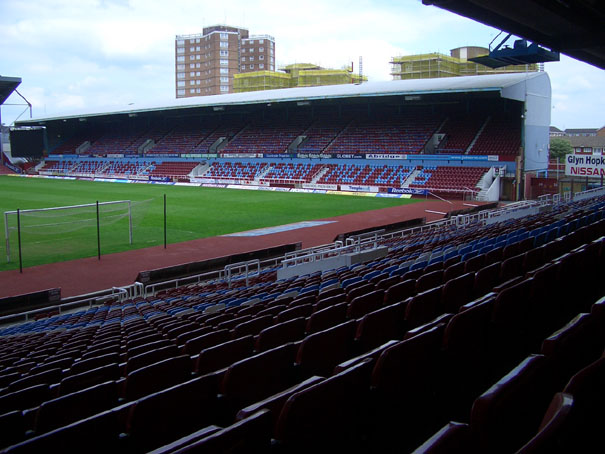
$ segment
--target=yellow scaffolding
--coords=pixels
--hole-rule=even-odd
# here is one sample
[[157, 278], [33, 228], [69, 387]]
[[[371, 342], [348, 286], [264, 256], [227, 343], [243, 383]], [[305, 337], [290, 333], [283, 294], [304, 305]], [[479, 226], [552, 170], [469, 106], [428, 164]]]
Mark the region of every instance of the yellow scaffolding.
[[[526, 65], [512, 65], [494, 69], [463, 59], [439, 53], [428, 53], [416, 55], [394, 57], [391, 61], [392, 69], [391, 74], [394, 80], [399, 80], [433, 78], [450, 77], [472, 75], [499, 74], [517, 72], [533, 72], [538, 71], [538, 64]], [[489, 51], [485, 48], [485, 55]], [[472, 48], [475, 50], [479, 48]]]
[[285, 73], [274, 71], [257, 71], [253, 72], [234, 74], [233, 89], [235, 93], [276, 89], [283, 88], [287, 88], [291, 87], [292, 79], [290, 75]]
[[367, 77], [356, 74], [347, 69], [325, 69], [313, 64], [307, 63], [297, 63], [280, 68], [283, 71], [260, 71], [243, 73], [234, 75], [234, 79], [233, 88], [236, 93], [242, 92], [297, 87], [303, 87], [360, 83], [367, 81]]

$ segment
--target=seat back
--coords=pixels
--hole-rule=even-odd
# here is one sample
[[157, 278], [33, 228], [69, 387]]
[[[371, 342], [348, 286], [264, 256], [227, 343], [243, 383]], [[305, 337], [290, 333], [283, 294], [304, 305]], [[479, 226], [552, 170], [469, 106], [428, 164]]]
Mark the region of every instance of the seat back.
[[467, 423], [449, 422], [427, 440], [420, 446], [414, 450], [412, 454], [437, 454], [460, 453], [469, 453], [473, 452], [471, 446], [470, 429]]
[[192, 432], [198, 428], [211, 424], [217, 410], [217, 395], [219, 387], [219, 375], [215, 373], [195, 378], [149, 395], [137, 400], [130, 410], [127, 420], [126, 429], [128, 436], [128, 451], [145, 452], [163, 445]]
[[115, 381], [108, 381], [92, 387], [46, 401], [41, 404], [36, 413], [35, 419], [34, 432], [38, 434], [44, 433], [54, 429], [93, 415], [117, 406], [118, 402], [118, 393], [117, 386]]
[[367, 421], [367, 401], [371, 368], [371, 363], [368, 359], [337, 374], [304, 389], [290, 396], [284, 405], [276, 425], [275, 437], [285, 449], [294, 449], [299, 452], [314, 448], [324, 451], [336, 448], [347, 451], [352, 447], [358, 446]]
[[442, 298], [442, 310], [451, 313], [456, 313], [461, 306], [471, 301], [473, 294], [473, 290], [475, 278], [475, 274], [471, 272], [457, 277], [446, 282], [443, 287]]
[[120, 423], [120, 417], [131, 404], [128, 403], [73, 423], [34, 437], [8, 448], [4, 452], [14, 454], [60, 452], [82, 452], [83, 447], [88, 453], [99, 454], [111, 452], [120, 452], [120, 440], [119, 436], [122, 430]]
[[384, 291], [380, 289], [357, 296], [350, 301], [347, 311], [347, 317], [354, 319], [359, 318], [370, 312], [382, 307], [384, 296]]
[[271, 432], [272, 428], [270, 414], [269, 410], [263, 409], [248, 418], [236, 422], [229, 426], [212, 433], [205, 437], [183, 447], [178, 450], [179, 453], [197, 453], [201, 452], [216, 453], [240, 453], [267, 452], [271, 446]]
[[385, 292], [384, 303], [385, 305], [389, 305], [398, 302], [403, 301], [409, 297], [415, 295], [416, 291], [415, 289], [416, 281], [412, 279], [407, 279], [409, 280], [402, 281], [389, 287]]
[[107, 381], [118, 380], [121, 376], [119, 364], [113, 363], [101, 367], [77, 374], [66, 377], [61, 381], [59, 388], [59, 395], [66, 395]]
[[25, 410], [37, 406], [41, 403], [51, 398], [51, 392], [48, 384], [37, 384], [29, 387], [6, 393], [0, 396], [0, 414], [8, 413], [8, 412], [16, 410]]
[[310, 303], [306, 303], [291, 307], [280, 312], [275, 316], [275, 322], [279, 323], [296, 318], [301, 317], [307, 317], [312, 314], [313, 309], [313, 305]]
[[355, 337], [358, 351], [363, 352], [369, 351], [373, 348], [378, 346], [391, 339], [400, 339], [405, 331], [405, 303], [399, 302], [386, 307], [381, 308], [364, 315], [358, 325]]
[[480, 269], [476, 272], [473, 291], [475, 297], [479, 297], [491, 291], [500, 281], [500, 274], [501, 262], [495, 262]]
[[556, 389], [549, 378], [552, 371], [549, 360], [542, 355], [530, 355], [497, 382], [474, 401], [471, 412], [471, 432], [479, 452], [502, 453], [514, 452], [530, 439], [538, 427], [550, 400]]
[[269, 315], [264, 316], [256, 317], [248, 321], [239, 324], [234, 327], [231, 333], [232, 338], [235, 339], [247, 335], [255, 335], [264, 329], [270, 326], [274, 323], [273, 317]]
[[216, 330], [189, 340], [185, 344], [183, 348], [183, 353], [190, 355], [195, 355], [207, 348], [220, 344], [229, 340], [230, 336], [229, 332], [226, 328], [221, 330]]
[[407, 304], [405, 318], [408, 329], [414, 328], [430, 321], [442, 312], [441, 307], [442, 286], [440, 286], [435, 288], [428, 290], [406, 300]]
[[142, 367], [155, 363], [159, 361], [177, 356], [178, 352], [176, 345], [172, 344], [167, 346], [162, 347], [133, 356], [128, 359], [126, 365], [126, 375], [131, 372]]
[[307, 321], [304, 317], [301, 317], [272, 325], [262, 330], [258, 335], [255, 342], [255, 350], [258, 352], [262, 352], [277, 347], [286, 343], [296, 341], [303, 338]]
[[201, 351], [196, 361], [195, 370], [198, 374], [205, 374], [227, 367], [233, 363], [251, 355], [254, 347], [254, 340], [253, 336], [250, 335], [222, 343], [205, 349]]
[[302, 342], [299, 347], [296, 359], [302, 377], [308, 377], [312, 375], [329, 376], [333, 370], [334, 366], [348, 357], [352, 351], [353, 338], [355, 333], [356, 325], [355, 321], [351, 320], [346, 322], [316, 333], [308, 335]]
[[124, 387], [124, 397], [127, 401], [136, 399], [142, 397], [185, 381], [191, 377], [191, 358], [187, 355], [182, 355], [172, 358], [166, 359], [133, 371], [127, 375]]
[[420, 276], [416, 281], [416, 293], [421, 293], [427, 290], [437, 287], [443, 283], [443, 270], [438, 270], [426, 273]]
[[227, 414], [231, 417], [235, 417], [237, 410], [287, 388], [294, 383], [294, 363], [296, 352], [296, 348], [292, 342], [263, 352], [233, 363], [227, 370], [221, 384], [220, 390], [223, 405], [227, 406]]
[[[561, 393], [556, 393], [544, 415], [544, 417], [537, 432], [522, 448], [517, 451], [518, 454], [529, 454], [563, 452], [586, 452], [578, 450], [584, 440], [577, 440], [577, 427], [579, 422], [576, 418], [574, 410], [574, 399], [572, 395]], [[588, 444], [585, 448], [589, 448]]]
[[344, 322], [346, 318], [349, 303], [343, 302], [317, 311], [311, 314], [307, 321], [305, 330], [307, 334], [312, 334], [329, 328]]
[[440, 353], [444, 328], [444, 324], [440, 324], [407, 340], [402, 341], [384, 350], [378, 359], [374, 367], [371, 380], [375, 407], [373, 415], [377, 448], [383, 450], [396, 443], [402, 450], [407, 451], [418, 445], [442, 425], [440, 403], [437, 397], [441, 388], [441, 376], [439, 372], [441, 368]]

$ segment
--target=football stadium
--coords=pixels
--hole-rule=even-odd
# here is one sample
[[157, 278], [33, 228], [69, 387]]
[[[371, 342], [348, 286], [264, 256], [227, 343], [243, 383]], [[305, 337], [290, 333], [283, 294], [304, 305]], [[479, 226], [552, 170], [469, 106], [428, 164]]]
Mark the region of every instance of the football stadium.
[[[255, 453], [350, 452], [477, 453], [601, 452], [605, 402], [605, 291], [600, 279], [605, 271], [605, 188], [601, 184], [579, 192], [539, 192], [539, 174], [548, 168], [551, 86], [545, 71], [294, 88], [177, 99], [170, 103], [20, 120], [11, 131], [11, 152], [26, 159], [18, 168], [2, 155], [0, 188], [5, 240], [0, 250], [0, 453]], [[544, 23], [527, 29], [511, 11], [504, 15], [494, 2], [424, 1], [549, 44]], [[0, 77], [0, 104], [16, 89], [21, 79]], [[571, 54], [604, 67], [603, 56], [577, 50], [577, 41]], [[529, 2], [531, 11], [540, 11], [540, 2]]]

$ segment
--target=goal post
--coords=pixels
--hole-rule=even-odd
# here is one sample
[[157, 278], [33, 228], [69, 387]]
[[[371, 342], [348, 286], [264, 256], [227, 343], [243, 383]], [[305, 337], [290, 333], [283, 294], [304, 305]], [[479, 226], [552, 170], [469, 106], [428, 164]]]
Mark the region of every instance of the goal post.
[[[104, 223], [109, 224], [128, 216], [128, 231], [129, 245], [133, 244], [133, 231], [132, 204], [130, 200], [114, 201], [55, 207], [8, 211], [4, 211], [4, 220], [7, 262], [10, 262], [11, 253], [10, 248], [10, 232], [17, 229], [17, 222], [11, 223], [11, 219], [20, 217], [21, 228], [36, 228], [42, 230], [67, 233], [96, 223], [97, 211], [103, 209]], [[24, 225], [24, 218], [31, 220]]]

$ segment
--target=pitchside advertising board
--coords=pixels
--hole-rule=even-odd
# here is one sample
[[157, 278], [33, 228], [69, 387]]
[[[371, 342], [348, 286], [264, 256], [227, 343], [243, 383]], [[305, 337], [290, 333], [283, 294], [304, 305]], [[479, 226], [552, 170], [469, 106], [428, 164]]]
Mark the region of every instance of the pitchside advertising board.
[[565, 172], [566, 176], [597, 177], [601, 178], [605, 176], [605, 156], [588, 155], [568, 154], [566, 157], [566, 168]]

